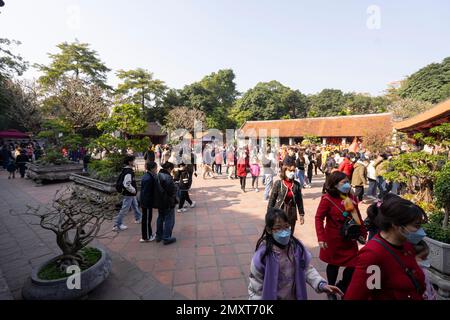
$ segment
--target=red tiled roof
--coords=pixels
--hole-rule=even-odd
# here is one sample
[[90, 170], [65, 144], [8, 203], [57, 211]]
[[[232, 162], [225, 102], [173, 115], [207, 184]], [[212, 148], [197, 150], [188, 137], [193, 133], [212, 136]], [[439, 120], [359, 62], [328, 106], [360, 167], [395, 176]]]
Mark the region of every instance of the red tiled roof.
[[393, 126], [391, 113], [375, 114], [331, 117], [311, 118], [298, 119], [278, 120], [256, 121], [246, 121], [240, 129], [244, 130], [244, 134], [248, 135], [246, 132], [250, 130], [255, 130], [257, 135], [259, 129], [267, 129], [267, 136], [271, 136], [271, 130], [275, 129], [279, 131], [279, 137], [302, 137], [306, 135], [312, 135], [320, 137], [353, 137], [355, 136], [362, 137], [373, 131], [379, 130], [381, 128], [387, 131], [392, 131]]
[[444, 122], [448, 122], [450, 118], [450, 99], [438, 104], [434, 107], [418, 115], [404, 121], [398, 122], [394, 125], [395, 129], [401, 131], [414, 131], [415, 129], [420, 130], [421, 128], [434, 126]]

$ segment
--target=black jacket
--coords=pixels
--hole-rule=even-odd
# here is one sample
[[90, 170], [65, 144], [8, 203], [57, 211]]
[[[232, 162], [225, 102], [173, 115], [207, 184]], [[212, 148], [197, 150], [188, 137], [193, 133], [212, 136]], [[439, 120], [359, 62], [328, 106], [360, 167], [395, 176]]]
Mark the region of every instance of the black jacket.
[[25, 166], [26, 163], [29, 162], [29, 158], [28, 156], [24, 154], [21, 154], [16, 157], [16, 165], [19, 166]]
[[148, 150], [144, 155], [144, 160], [147, 162], [155, 162], [155, 152], [151, 150]]
[[156, 175], [152, 174], [154, 173], [146, 172], [142, 178], [141, 182], [140, 203], [143, 208], [153, 208], [153, 204], [155, 195], [155, 190], [154, 192], [156, 181]]
[[[268, 208], [274, 207], [279, 209], [283, 206], [288, 189], [282, 182], [281, 180], [277, 180], [274, 184], [269, 200], [268, 204]], [[300, 184], [294, 180], [294, 183], [292, 189], [295, 203], [297, 208], [300, 215], [304, 215], [305, 214], [304, 210]]]
[[305, 162], [304, 158], [300, 158], [300, 156], [297, 160], [296, 158], [295, 164], [296, 168], [303, 171], [305, 170]]
[[[158, 179], [164, 195], [163, 197], [157, 197], [160, 198], [158, 209], [173, 209], [178, 202], [176, 196], [176, 187], [173, 179], [169, 172], [163, 169], [161, 169], [158, 174]], [[156, 196], [155, 199], [156, 201]]]
[[183, 169], [185, 170], [177, 170], [175, 173], [174, 177], [174, 181], [178, 182], [180, 190], [185, 191], [190, 189], [192, 184], [192, 176], [187, 169]]

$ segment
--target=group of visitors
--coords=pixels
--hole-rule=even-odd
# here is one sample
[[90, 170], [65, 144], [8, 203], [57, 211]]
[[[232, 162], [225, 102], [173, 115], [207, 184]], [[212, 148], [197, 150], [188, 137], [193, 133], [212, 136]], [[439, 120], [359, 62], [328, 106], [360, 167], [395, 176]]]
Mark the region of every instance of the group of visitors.
[[8, 179], [15, 179], [16, 172], [20, 173], [21, 178], [25, 178], [26, 168], [26, 164], [29, 162], [33, 162], [39, 160], [43, 153], [41, 146], [35, 141], [31, 141], [26, 143], [10, 143], [8, 144], [4, 143], [1, 147], [0, 154], [0, 158], [2, 162], [2, 168], [9, 172]]
[[[159, 165], [155, 160], [159, 159], [158, 155], [154, 148], [151, 144], [144, 155], [145, 163], [145, 173], [141, 181], [141, 189], [139, 199], [137, 198], [138, 190], [134, 171], [135, 163], [135, 157], [131, 155], [126, 156], [124, 162], [124, 167], [116, 183], [116, 188], [123, 196], [122, 205], [114, 221], [113, 231], [123, 231], [129, 228], [123, 222], [124, 217], [131, 208], [135, 216], [135, 223], [141, 224], [141, 243], [154, 241], [161, 242], [166, 245], [176, 242], [176, 238], [172, 236], [173, 229], [175, 224], [175, 211], [178, 206], [177, 212], [187, 212], [187, 207], [194, 208], [197, 202], [190, 200], [189, 191], [192, 185], [193, 177], [196, 173], [196, 168], [194, 165], [192, 150], [189, 154], [180, 154], [181, 161], [176, 165], [170, 161], [170, 157], [166, 158], [163, 156], [158, 160], [163, 162]], [[157, 229], [155, 234], [152, 230], [152, 223], [153, 209], [158, 209]]]

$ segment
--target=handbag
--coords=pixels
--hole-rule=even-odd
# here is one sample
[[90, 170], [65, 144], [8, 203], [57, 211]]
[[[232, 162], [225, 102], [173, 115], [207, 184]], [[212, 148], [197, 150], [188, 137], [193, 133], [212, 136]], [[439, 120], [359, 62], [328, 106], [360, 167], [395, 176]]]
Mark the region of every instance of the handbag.
[[357, 224], [355, 220], [353, 219], [349, 213], [344, 211], [338, 206], [330, 199], [328, 197], [324, 197], [329, 201], [342, 213], [345, 218], [344, 224], [341, 228], [340, 233], [342, 237], [346, 240], [358, 240], [362, 233], [361, 230], [361, 226]]

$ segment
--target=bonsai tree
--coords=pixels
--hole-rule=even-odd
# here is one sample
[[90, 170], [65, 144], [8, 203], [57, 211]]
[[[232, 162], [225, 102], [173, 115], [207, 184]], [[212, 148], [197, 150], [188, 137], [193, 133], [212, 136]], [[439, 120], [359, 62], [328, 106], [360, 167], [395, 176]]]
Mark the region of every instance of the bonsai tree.
[[55, 119], [47, 120], [43, 125], [43, 130], [38, 134], [38, 138], [42, 138], [47, 140], [46, 154], [40, 159], [39, 163], [44, 163], [61, 164], [69, 162], [62, 154], [61, 151], [64, 148], [70, 149], [71, 148], [75, 148], [82, 144], [83, 140], [81, 135], [74, 133], [68, 122], [62, 119], [57, 118]]
[[32, 207], [28, 206], [27, 214], [38, 217], [42, 228], [52, 231], [55, 235], [57, 244], [61, 250], [62, 254], [56, 258], [54, 265], [46, 267], [57, 271], [55, 273], [65, 274], [67, 267], [77, 265], [83, 270], [93, 265], [97, 261], [89, 261], [86, 249], [87, 245], [97, 238], [104, 236], [99, 234], [102, 224], [106, 220], [111, 220], [115, 211], [115, 202], [112, 203], [101, 199], [93, 199], [77, 190], [68, 187], [60, 191], [57, 191], [53, 200], [50, 204], [44, 207]]
[[391, 181], [401, 182], [406, 184], [407, 192], [414, 195], [412, 201], [417, 202], [424, 202], [431, 203], [433, 200], [433, 189], [438, 173], [446, 161], [445, 157], [440, 155], [432, 155], [422, 151], [402, 154], [390, 161], [387, 171], [384, 176], [385, 179]]
[[449, 221], [450, 203], [450, 163], [448, 163], [444, 166], [442, 171], [438, 173], [435, 186], [434, 193], [436, 200], [436, 205], [440, 208], [445, 210], [444, 218], [442, 224], [443, 227], [447, 229]]

